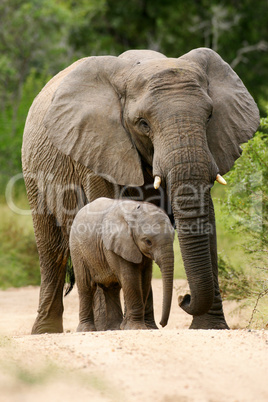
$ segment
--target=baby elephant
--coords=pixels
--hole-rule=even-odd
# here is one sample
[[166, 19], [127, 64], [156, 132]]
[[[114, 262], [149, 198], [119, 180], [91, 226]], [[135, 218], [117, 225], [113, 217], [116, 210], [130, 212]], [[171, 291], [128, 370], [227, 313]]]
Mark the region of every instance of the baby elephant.
[[[70, 249], [79, 295], [79, 325], [76, 331], [96, 331], [93, 312], [93, 299], [97, 284], [103, 289], [106, 303], [106, 314], [107, 318], [106, 329], [147, 329], [145, 307], [151, 287], [152, 271], [152, 260], [156, 261], [162, 271], [163, 289], [163, 301], [161, 325], [165, 326], [168, 320], [171, 304], [173, 284], [174, 260], [173, 246], [174, 236], [174, 230], [170, 223], [168, 216], [162, 210], [150, 203], [143, 203], [130, 200], [114, 200], [106, 198], [100, 198], [87, 205], [79, 211], [73, 222], [70, 235]], [[119, 294], [122, 287], [125, 304], [125, 313], [123, 318]]]

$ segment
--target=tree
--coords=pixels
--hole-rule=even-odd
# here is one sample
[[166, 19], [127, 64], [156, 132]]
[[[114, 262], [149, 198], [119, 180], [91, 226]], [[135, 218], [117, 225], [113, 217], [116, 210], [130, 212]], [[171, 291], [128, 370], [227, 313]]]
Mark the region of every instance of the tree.
[[[0, 119], [1, 173], [9, 176], [20, 171], [20, 147], [23, 127], [28, 109], [34, 97], [49, 78], [76, 59], [86, 56], [108, 54], [117, 55], [131, 48], [148, 48], [162, 52], [170, 57], [177, 57], [197, 47], [208, 46], [218, 51], [225, 61], [231, 64], [243, 81], [257, 102], [263, 115], [265, 109], [263, 100], [267, 95], [268, 69], [266, 0], [252, 1], [226, 0], [222, 2], [215, 0], [168, 0], [164, 1], [158, 0], [118, 0], [1, 0], [0, 6]], [[30, 81], [32, 92], [28, 90]]]
[[[69, 15], [66, 9], [60, 7], [52, 0], [2, 0], [0, 4], [0, 104], [0, 113], [1, 125], [0, 129], [1, 143], [1, 164], [2, 174], [11, 175], [20, 171], [20, 151], [23, 127], [28, 109], [34, 97], [45, 83], [49, 77], [66, 65], [68, 58], [68, 46], [65, 46], [67, 35], [67, 20]], [[29, 94], [29, 84], [30, 80], [32, 92]]]
[[203, 9], [201, 13], [192, 16], [193, 25], [189, 29], [194, 33], [198, 33], [202, 39], [204, 46], [209, 47], [218, 52], [231, 66], [243, 80], [245, 84], [257, 102], [263, 116], [266, 113], [265, 104], [268, 92], [266, 83], [268, 78], [268, 45], [267, 26], [268, 22], [267, 15], [267, 2], [261, 0], [256, 4], [250, 0], [240, 1], [233, 0], [220, 3], [217, 1], [213, 1]]
[[256, 100], [257, 100], [263, 114], [265, 111], [261, 101], [267, 97], [268, 66], [267, 9], [267, 0], [261, 0], [256, 3], [251, 0], [240, 1], [236, 0], [226, 0], [222, 2], [215, 0], [198, 0], [193, 1], [183, 0], [168, 0], [164, 2], [160, 0], [128, 0], [127, 6], [125, 0], [104, 0], [98, 1], [94, 0], [88, 4], [84, 1], [69, 1], [68, 6], [74, 16], [69, 36], [69, 40], [75, 51], [83, 55], [102, 54], [112, 54], [117, 55], [131, 48], [148, 48], [162, 52], [170, 57], [177, 57], [197, 47], [205, 46], [214, 49], [234, 68]]

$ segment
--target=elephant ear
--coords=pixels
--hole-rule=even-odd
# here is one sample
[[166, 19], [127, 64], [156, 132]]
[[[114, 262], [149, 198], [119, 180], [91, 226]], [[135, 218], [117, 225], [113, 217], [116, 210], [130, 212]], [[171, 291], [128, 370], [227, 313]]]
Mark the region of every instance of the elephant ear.
[[256, 104], [239, 77], [232, 69], [217, 53], [210, 49], [206, 48], [199, 48], [191, 51], [180, 58], [191, 61], [199, 65], [203, 69], [207, 76], [208, 82], [208, 94], [213, 102], [213, 110], [211, 119], [208, 124], [207, 131], [208, 144], [211, 152], [220, 170], [220, 174], [225, 174], [231, 169], [236, 159], [240, 156], [242, 151], [239, 145], [249, 140], [253, 135], [257, 129], [259, 124], [259, 111]]
[[138, 264], [142, 262], [142, 254], [139, 249], [135, 243], [132, 235], [131, 230], [123, 215], [121, 211], [113, 210], [106, 216], [103, 223], [104, 225], [102, 233], [103, 233], [103, 242], [106, 249], [112, 251], [126, 260], [130, 262]]
[[110, 181], [122, 185], [141, 186], [144, 182], [141, 164], [138, 152], [129, 135], [122, 125], [122, 109], [119, 86], [123, 87], [124, 69], [126, 73], [129, 66], [129, 61], [110, 56], [90, 57], [80, 64], [64, 78], [55, 93], [51, 104], [44, 119], [44, 124], [47, 130], [47, 134], [52, 143], [63, 153]]

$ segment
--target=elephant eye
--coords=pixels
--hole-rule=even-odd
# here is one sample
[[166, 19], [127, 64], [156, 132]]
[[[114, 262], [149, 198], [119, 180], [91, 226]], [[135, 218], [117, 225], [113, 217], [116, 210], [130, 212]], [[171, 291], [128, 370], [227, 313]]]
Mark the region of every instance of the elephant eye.
[[148, 239], [144, 239], [145, 243], [149, 246], [153, 245], [152, 244], [152, 242]]
[[140, 119], [139, 122], [139, 126], [140, 130], [146, 133], [150, 131], [150, 127], [146, 120], [144, 119]]
[[207, 124], [209, 122], [212, 116], [212, 112], [211, 112], [207, 119]]

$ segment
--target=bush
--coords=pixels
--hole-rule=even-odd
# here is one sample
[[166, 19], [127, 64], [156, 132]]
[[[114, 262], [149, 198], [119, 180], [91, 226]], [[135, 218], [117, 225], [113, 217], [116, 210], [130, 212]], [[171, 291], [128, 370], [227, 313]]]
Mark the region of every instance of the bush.
[[0, 280], [0, 288], [5, 289], [9, 287], [18, 287], [30, 285], [40, 285], [40, 280], [39, 263], [35, 240], [32, 227], [31, 216], [14, 216], [7, 206], [1, 204], [1, 212], [3, 216], [0, 227], [1, 238], [2, 240], [0, 246], [0, 263], [1, 267]]
[[255, 134], [254, 138], [242, 146], [243, 150], [242, 157], [237, 160], [235, 167], [227, 176], [228, 185], [227, 198], [227, 208], [225, 205], [225, 211], [227, 219], [231, 214], [234, 219], [230, 228], [245, 238], [244, 246], [245, 250], [256, 258], [262, 259], [268, 252], [268, 118], [261, 119], [260, 130]]
[[[251, 264], [252, 270], [249, 283], [243, 275], [240, 279], [241, 283], [240, 291], [237, 283], [238, 279], [238, 275], [241, 276], [242, 271], [238, 271], [236, 275], [227, 263], [220, 256], [219, 263], [220, 278], [222, 278], [223, 294], [225, 291], [225, 280], [229, 276], [232, 283], [232, 292], [239, 297], [244, 294], [251, 298], [254, 307], [252, 315], [251, 322], [261, 300], [268, 295], [268, 271], [267, 267], [268, 245], [268, 118], [263, 118], [258, 131], [252, 140], [242, 146], [243, 150], [242, 157], [237, 160], [234, 167], [226, 178], [228, 183], [227, 196], [227, 202], [223, 203], [222, 207], [222, 211], [224, 211], [227, 224], [231, 230], [240, 236], [243, 249], [248, 258], [247, 264]], [[267, 311], [261, 307], [263, 316], [267, 320]]]
[[230, 263], [226, 257], [225, 257], [219, 252], [218, 259], [219, 281], [220, 291], [223, 299], [232, 300], [241, 300], [246, 298], [250, 296], [251, 292], [251, 287], [253, 286], [252, 279], [250, 281], [242, 269], [235, 269]]

